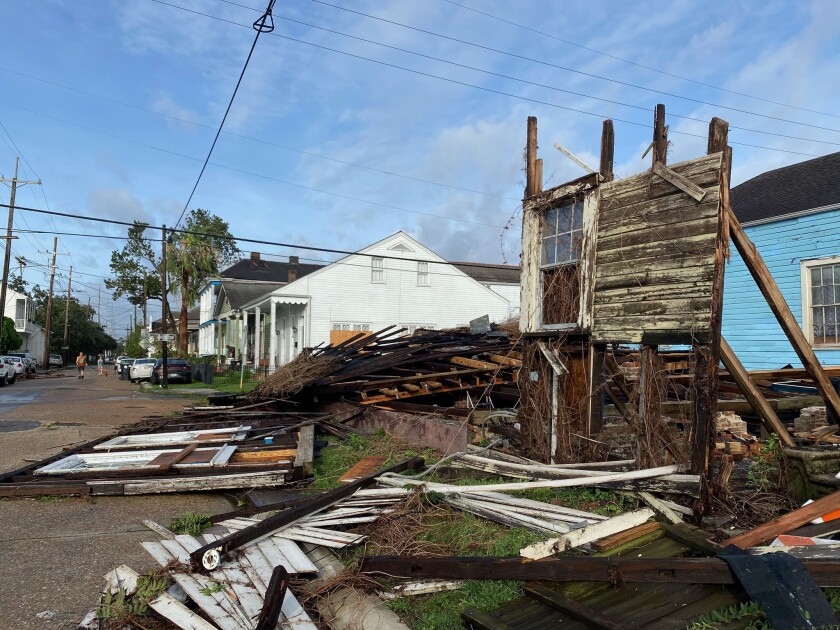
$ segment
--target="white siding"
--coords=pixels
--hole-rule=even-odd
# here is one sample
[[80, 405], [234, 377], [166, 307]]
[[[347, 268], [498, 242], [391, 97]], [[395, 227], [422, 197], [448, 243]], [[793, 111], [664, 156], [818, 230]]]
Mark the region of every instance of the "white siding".
[[495, 284], [491, 283], [486, 285], [492, 290], [500, 295], [508, 301], [510, 305], [511, 315], [518, 317], [519, 312], [520, 290], [520, 284]]
[[[467, 325], [470, 320], [488, 314], [491, 321], [500, 322], [508, 318], [511, 305], [509, 300], [469, 277], [444, 261], [402, 232], [363, 250], [366, 255], [352, 255], [275, 291], [276, 296], [309, 296], [310, 301], [305, 344], [311, 346], [328, 342], [333, 322], [368, 324], [373, 331], [392, 325], [444, 328]], [[384, 256], [384, 283], [372, 282], [371, 255]], [[428, 286], [418, 286], [416, 259], [428, 260]], [[398, 243], [412, 250], [391, 249]], [[397, 257], [411, 260], [393, 260]]]

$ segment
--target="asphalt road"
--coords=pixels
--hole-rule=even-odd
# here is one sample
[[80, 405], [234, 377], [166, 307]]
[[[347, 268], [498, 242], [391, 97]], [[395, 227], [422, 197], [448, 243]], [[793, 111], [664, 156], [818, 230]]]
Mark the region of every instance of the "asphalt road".
[[[179, 512], [216, 513], [230, 509], [230, 504], [222, 495], [187, 494], [139, 497], [0, 499], [0, 630], [74, 629], [86, 612], [95, 605], [105, 574], [117, 565], [127, 564], [141, 573], [156, 566], [138, 543], [156, 538], [140, 524], [146, 517], [166, 524]], [[67, 446], [88, 441], [139, 421], [143, 416], [171, 413], [183, 409], [185, 399], [143, 393], [137, 385], [118, 380], [111, 371], [109, 378], [97, 376], [95, 369], [88, 369], [86, 378], [80, 381], [69, 369], [64, 377], [21, 380], [0, 390], [0, 471], [12, 470], [57, 453]]]

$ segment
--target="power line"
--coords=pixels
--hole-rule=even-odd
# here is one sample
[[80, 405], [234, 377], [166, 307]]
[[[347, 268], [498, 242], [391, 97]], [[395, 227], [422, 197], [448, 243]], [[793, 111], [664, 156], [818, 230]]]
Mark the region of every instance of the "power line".
[[[231, 171], [281, 183], [285, 185], [361, 203], [418, 215], [432, 217], [462, 223], [500, 228], [504, 226], [446, 216], [414, 210], [364, 199], [309, 186], [271, 176], [237, 168], [216, 162], [208, 162], [213, 166]], [[196, 161], [201, 161], [201, 159], [157, 146], [148, 144], [78, 123], [47, 114], [25, 107], [0, 102], [2, 104], [88, 131], [185, 159]], [[697, 137], [706, 137], [698, 135]]]
[[[288, 17], [283, 16], [278, 18], [283, 20], [381, 47], [409, 54], [461, 68], [533, 86], [633, 109], [649, 112], [651, 107], [632, 104], [541, 83], [461, 63], [427, 54], [388, 44]], [[840, 146], [840, 142], [834, 142], [786, 134], [734, 125], [730, 125], [730, 130], [738, 130], [753, 133], [835, 146]], [[696, 117], [669, 112], [668, 116], [707, 125], [708, 121]], [[229, 4], [254, 11], [257, 9], [228, 0], [218, 0]], [[839, 133], [840, 129], [827, 129]], [[764, 115], [752, 113], [756, 116]]]
[[222, 119], [217, 130], [214, 138], [195, 183], [178, 219], [174, 227], [177, 228], [184, 216], [206, 169], [212, 154], [223, 128], [245, 74], [260, 35], [264, 32], [271, 33], [274, 29], [274, 22], [272, 16], [272, 11], [276, 0], [268, 0], [268, 4], [266, 9], [262, 16], [253, 23], [253, 27], [256, 32], [254, 39]]
[[766, 114], [762, 114], [739, 108], [723, 105], [639, 85], [587, 72], [487, 46], [432, 31], [383, 18], [345, 7], [332, 4], [323, 0], [310, 0], [313, 2], [336, 9], [422, 33], [500, 54], [551, 67], [588, 77], [683, 100], [700, 104], [783, 122], [805, 126], [828, 131], [838, 131], [833, 129], [809, 123], [794, 121]]
[[[421, 183], [428, 184], [460, 191], [515, 201], [520, 199], [497, 194], [453, 185], [377, 168], [281, 144], [261, 138], [246, 135], [223, 129], [223, 134], [271, 146], [288, 151], [365, 170]], [[207, 129], [214, 129], [213, 126], [187, 119], [163, 112], [159, 112], [136, 105], [94, 93], [25, 73], [0, 66], [0, 70], [49, 85], [80, 94], [171, 120]], [[241, 26], [248, 27], [243, 23]]]
[[771, 104], [785, 107], [797, 110], [836, 118], [840, 117], [836, 114], [814, 110], [765, 98], [707, 83], [663, 70], [637, 62], [572, 41], [551, 34], [492, 14], [451, 0], [442, 0], [450, 4], [461, 8], [545, 37], [603, 56], [664, 75], [704, 87], [710, 88], [731, 94]]
[[[276, 246], [291, 249], [314, 251], [325, 253], [331, 253], [343, 255], [355, 255], [386, 260], [398, 260], [418, 262], [434, 262], [427, 259], [421, 259], [366, 253], [362, 252], [272, 241], [233, 236], [227, 236], [189, 230], [167, 228], [167, 232], [184, 234], [256, 244]], [[52, 211], [15, 205], [15, 209], [21, 211], [52, 215], [67, 218], [122, 226], [133, 227], [137, 224], [113, 219]], [[487, 268], [488, 264], [463, 262], [461, 266]], [[142, 223], [147, 229], [156, 230], [163, 230], [162, 226], [155, 226], [150, 224]], [[489, 265], [495, 268], [510, 268], [506, 265]], [[0, 203], [0, 207], [9, 208], [8, 204]]]
[[[375, 59], [280, 34], [275, 32], [273, 36], [319, 49], [362, 60], [422, 76], [491, 93], [505, 96], [528, 102], [534, 103], [601, 119], [609, 118], [619, 123], [650, 129], [651, 124], [638, 122], [549, 102], [465, 82]], [[816, 154], [771, 147], [730, 140], [728, 144], [810, 157], [821, 157]], [[159, 0], [152, 0], [153, 2], [184, 11], [241, 27], [243, 24], [223, 18]], [[706, 139], [706, 134], [696, 134], [671, 129], [670, 133], [691, 137]]]

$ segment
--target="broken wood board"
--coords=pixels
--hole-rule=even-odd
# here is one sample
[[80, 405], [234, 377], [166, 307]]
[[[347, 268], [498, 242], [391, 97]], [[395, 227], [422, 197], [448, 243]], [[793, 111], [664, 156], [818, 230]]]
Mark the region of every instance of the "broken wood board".
[[653, 521], [636, 526], [615, 534], [604, 537], [589, 544], [595, 552], [604, 552], [646, 535], [660, 530], [659, 523]]
[[360, 478], [369, 475], [377, 470], [387, 461], [387, 457], [375, 456], [366, 456], [354, 465], [338, 479], [338, 483], [347, 483], [358, 480]]

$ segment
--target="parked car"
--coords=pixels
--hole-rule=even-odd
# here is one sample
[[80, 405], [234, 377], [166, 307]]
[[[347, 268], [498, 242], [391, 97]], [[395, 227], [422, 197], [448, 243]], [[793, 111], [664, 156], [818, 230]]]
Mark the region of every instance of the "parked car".
[[[190, 364], [184, 359], [172, 358], [168, 358], [167, 363], [168, 381], [172, 382], [177, 381], [188, 383], [192, 383], [192, 369]], [[163, 359], [157, 359], [154, 365], [151, 380], [152, 384], [159, 384], [161, 381], [162, 373]]]
[[4, 356], [3, 358], [5, 362], [9, 364], [12, 370], [10, 374], [11, 382], [14, 383], [18, 376], [23, 376], [25, 373], [24, 359], [16, 356]]
[[13, 382], [14, 369], [11, 364], [11, 361], [6, 362], [5, 358], [0, 358], [0, 387], [7, 385]]
[[141, 359], [135, 359], [130, 368], [130, 378], [131, 382], [150, 381], [152, 378], [152, 372], [157, 360], [153, 358], [145, 358]]
[[50, 354], [48, 357], [48, 367], [63, 367], [64, 363], [62, 356], [59, 354]]
[[120, 369], [120, 365], [121, 361], [127, 359], [131, 359], [133, 362], [133, 359], [127, 355], [120, 355], [115, 359], [114, 364], [114, 368], [115, 372], [119, 373]]
[[124, 366], [130, 368], [135, 360], [135, 358], [128, 356], [123, 356], [118, 358], [117, 362], [115, 364], [115, 371], [120, 375]]
[[27, 374], [34, 374], [36, 370], [36, 364], [32, 355], [28, 352], [10, 352], [8, 356], [17, 357], [22, 358]]

